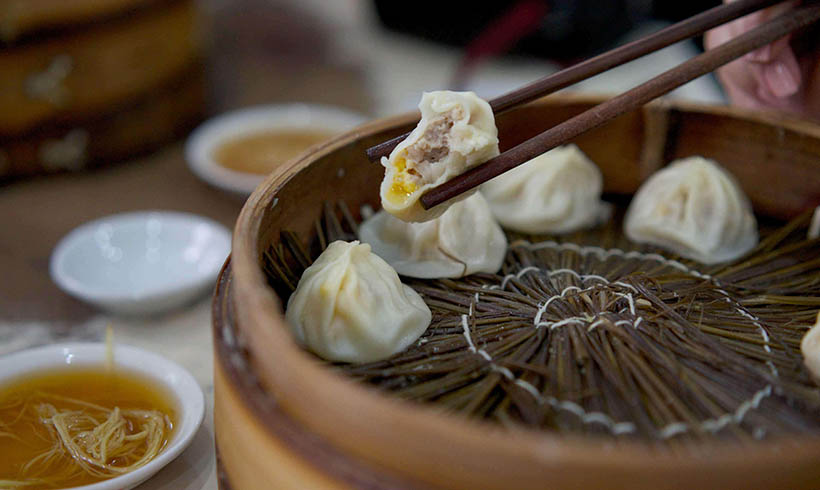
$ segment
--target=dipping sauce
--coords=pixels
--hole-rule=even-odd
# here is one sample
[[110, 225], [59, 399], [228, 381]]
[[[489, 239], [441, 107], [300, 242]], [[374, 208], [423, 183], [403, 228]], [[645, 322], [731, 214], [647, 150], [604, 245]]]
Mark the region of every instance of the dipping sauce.
[[231, 170], [262, 175], [271, 172], [279, 165], [298, 155], [310, 147], [334, 137], [337, 133], [325, 130], [301, 129], [278, 129], [253, 132], [228, 140], [217, 147], [214, 152], [214, 158], [218, 164]]
[[0, 488], [42, 489], [65, 488], [94, 483], [127, 473], [149, 462], [167, 446], [176, 424], [177, 411], [173, 396], [155, 381], [133, 372], [90, 365], [65, 367], [28, 374], [0, 386]]

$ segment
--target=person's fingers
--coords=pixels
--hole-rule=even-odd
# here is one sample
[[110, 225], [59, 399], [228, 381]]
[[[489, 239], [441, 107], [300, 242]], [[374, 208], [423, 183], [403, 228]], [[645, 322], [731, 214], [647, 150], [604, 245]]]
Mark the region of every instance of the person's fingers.
[[[725, 65], [715, 71], [730, 101], [735, 105], [755, 109], [769, 110], [774, 109], [820, 120], [820, 50], [797, 58], [792, 36], [786, 36], [765, 47]], [[712, 49], [740, 35], [759, 24], [779, 15], [787, 8], [792, 7], [801, 2], [789, 2], [775, 9], [771, 9], [751, 15], [711, 30], [704, 37], [704, 44], [707, 49]]]
[[[780, 98], [791, 96], [799, 90], [801, 82], [801, 71], [790, 44], [791, 35], [787, 35], [770, 44], [749, 53], [729, 66], [722, 68], [717, 72], [726, 89], [732, 88], [733, 95], [743, 94], [742, 98], [748, 103], [751, 99], [758, 99], [758, 102], [772, 102]], [[790, 1], [750, 14], [730, 23], [707, 32], [704, 40], [707, 50], [724, 43], [784, 13], [800, 2]]]
[[790, 45], [792, 35], [789, 34], [769, 44], [751, 52], [745, 55], [744, 59], [750, 62], [759, 63], [770, 63], [779, 57], [783, 51], [791, 50]]
[[[738, 20], [729, 24], [730, 29], [734, 38], [768, 21], [781, 15], [797, 6], [801, 2], [797, 1], [788, 1], [745, 16]], [[764, 46], [745, 55], [745, 59], [755, 62], [768, 63], [778, 56], [779, 52], [788, 47], [790, 36], [787, 36], [771, 44]]]
[[755, 93], [753, 87], [745, 87], [741, 84], [724, 84], [727, 94], [732, 103], [740, 107], [743, 107], [751, 109], [762, 109], [766, 107], [766, 104]]
[[707, 31], [704, 37], [704, 45], [707, 50], [712, 49], [730, 40], [733, 36], [731, 26], [725, 25]]
[[801, 70], [797, 60], [791, 48], [786, 48], [779, 52], [777, 57], [770, 62], [763, 65], [762, 76], [758, 81], [760, 87], [766, 87], [771, 94], [777, 98], [781, 98], [790, 96], [796, 93], [800, 87], [801, 79]]

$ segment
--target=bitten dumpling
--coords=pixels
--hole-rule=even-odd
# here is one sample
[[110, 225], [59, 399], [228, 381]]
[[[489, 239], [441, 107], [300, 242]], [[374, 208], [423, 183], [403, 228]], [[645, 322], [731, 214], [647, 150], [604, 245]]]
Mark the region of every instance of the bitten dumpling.
[[396, 271], [381, 258], [372, 253], [369, 245], [352, 242], [336, 241], [331, 244], [303, 274], [287, 305], [286, 318], [297, 340], [308, 349], [327, 360], [347, 362], [367, 362], [385, 359], [409, 346], [423, 334], [431, 322], [431, 312], [420, 296], [411, 288], [401, 283]]
[[758, 242], [757, 225], [750, 203], [732, 176], [715, 162], [701, 157], [689, 157], [673, 163], [652, 175], [639, 189], [629, 206], [624, 225], [626, 235], [633, 241], [658, 245], [685, 257], [709, 264], [733, 260], [742, 256], [752, 249]]
[[567, 233], [594, 226], [609, 217], [611, 206], [600, 200], [604, 178], [597, 166], [574, 144], [556, 148], [496, 177], [481, 186], [481, 193], [485, 196], [496, 219], [506, 228], [519, 232], [537, 234], [556, 234]]
[[496, 273], [501, 267], [506, 253], [507, 241], [503, 231], [493, 217], [486, 201], [479, 192], [451, 206], [439, 218], [423, 223], [410, 223], [402, 221], [382, 210], [361, 224], [359, 228], [359, 236], [362, 241], [371, 245], [373, 252], [383, 258], [402, 275], [419, 278], [456, 278], [479, 272]]
[[418, 222], [431, 220], [441, 215], [450, 204], [470, 194], [465, 194], [425, 211], [419, 201], [420, 196], [428, 190], [499, 154], [497, 132], [492, 111], [488, 103], [470, 92], [436, 91], [424, 93], [420, 102], [421, 120], [415, 129], [382, 162], [386, 169], [380, 192], [382, 208], [403, 221]]

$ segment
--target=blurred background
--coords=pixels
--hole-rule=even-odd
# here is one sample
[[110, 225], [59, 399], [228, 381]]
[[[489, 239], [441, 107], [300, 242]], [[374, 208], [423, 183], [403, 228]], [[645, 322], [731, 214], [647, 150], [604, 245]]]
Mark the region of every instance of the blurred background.
[[[423, 90], [470, 89], [487, 99], [715, 5], [718, 1], [668, 2], [645, 0], [512, 0], [492, 2], [397, 2], [373, 0], [0, 0], [0, 266], [11, 280], [0, 282], [0, 341], [4, 320], [50, 320], [49, 333], [88, 318], [96, 311], [58, 290], [48, 276], [49, 256], [57, 241], [73, 228], [89, 220], [117, 212], [150, 209], [185, 211], [211, 217], [231, 229], [245, 197], [205, 182], [190, 169], [182, 145], [192, 129], [210, 117], [242, 107], [299, 102], [329, 105], [355, 112], [363, 120], [415, 110]], [[685, 41], [566, 89], [572, 91], [616, 93], [629, 88], [699, 52], [700, 41]], [[713, 76], [705, 76], [668, 95], [718, 104], [725, 99]]]
[[[203, 117], [230, 109], [264, 103], [301, 101], [343, 106], [373, 118], [414, 109], [422, 91], [447, 88], [473, 90], [486, 99], [715, 5], [717, 1], [667, 2], [644, 0], [513, 0], [481, 3], [418, 1], [411, 4], [378, 0], [119, 0], [0, 0], [0, 180], [45, 173], [86, 169], [142, 154], [183, 136]], [[687, 58], [702, 48], [699, 42], [685, 42], [569, 89], [613, 93], [623, 90]], [[674, 96], [709, 102], [722, 102], [721, 92], [710, 76], [675, 91]]]
[[[422, 91], [438, 89], [472, 89], [486, 99], [645, 34], [719, 3], [698, 1], [679, 8], [667, 2], [632, 0], [597, 2], [593, 0], [517, 0], [477, 3], [421, 1], [408, 4], [401, 2], [348, 0], [334, 1], [211, 0], [202, 5], [216, 22], [211, 40], [217, 49], [210, 69], [220, 78], [220, 100], [227, 104], [251, 102], [236, 98], [243, 90], [245, 98], [274, 97], [278, 100], [295, 99], [340, 104], [378, 117], [414, 109]], [[648, 59], [573, 88], [577, 90], [615, 92], [631, 86], [651, 74], [665, 70], [701, 49], [698, 42], [688, 42], [671, 48]], [[713, 81], [705, 80], [676, 93], [680, 96], [709, 101], [723, 100]]]

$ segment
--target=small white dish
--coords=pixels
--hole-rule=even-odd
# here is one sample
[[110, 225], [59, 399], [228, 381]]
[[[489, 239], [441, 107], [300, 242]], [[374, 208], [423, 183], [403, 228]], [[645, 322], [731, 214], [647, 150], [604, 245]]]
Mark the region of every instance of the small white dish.
[[[174, 433], [164, 450], [147, 464], [126, 474], [96, 483], [72, 488], [72, 490], [125, 490], [133, 488], [148, 479], [179, 455], [191, 442], [204, 418], [204, 395], [199, 385], [189, 372], [177, 364], [159, 355], [135, 347], [114, 344], [113, 357], [117, 367], [145, 376], [162, 386], [175, 397], [178, 418]], [[75, 365], [84, 366], [102, 365], [105, 361], [106, 347], [105, 343], [66, 343], [25, 350], [0, 357], [0, 386], [21, 376], [39, 371]]]
[[185, 144], [185, 157], [191, 171], [205, 181], [212, 185], [244, 197], [250, 195], [266, 176], [229, 169], [219, 164], [213, 157], [214, 151], [223, 143], [237, 137], [267, 130], [286, 129], [301, 129], [322, 130], [340, 134], [367, 121], [366, 116], [341, 108], [312, 104], [295, 103], [289, 104], [259, 106], [227, 112], [206, 121], [190, 134]]
[[51, 255], [50, 270], [52, 278], [59, 287], [71, 295], [107, 310], [124, 314], [142, 314], [162, 312], [191, 301], [212, 288], [221, 267], [230, 252], [231, 234], [226, 228], [213, 220], [187, 213], [163, 211], [147, 211], [113, 215], [89, 222], [73, 230], [58, 243]]

